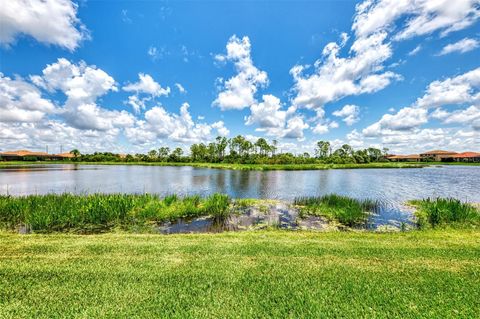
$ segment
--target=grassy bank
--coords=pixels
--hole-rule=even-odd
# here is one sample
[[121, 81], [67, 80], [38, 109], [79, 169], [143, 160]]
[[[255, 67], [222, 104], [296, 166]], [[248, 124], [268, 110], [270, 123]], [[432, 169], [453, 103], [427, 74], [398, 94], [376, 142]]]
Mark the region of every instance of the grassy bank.
[[370, 213], [374, 212], [378, 205], [375, 201], [367, 199], [361, 200], [334, 194], [317, 197], [299, 197], [294, 199], [294, 204], [300, 207], [300, 216], [321, 216], [338, 222], [346, 226], [352, 227], [360, 224], [365, 223]]
[[164, 162], [82, 162], [60, 161], [25, 162], [20, 161], [14, 162], [0, 162], [0, 167], [8, 167], [14, 165], [26, 166], [38, 164], [67, 164], [90, 165], [131, 165], [154, 166], [187, 166], [201, 168], [226, 169], [237, 170], [258, 170], [262, 171], [275, 170], [315, 170], [338, 169], [351, 169], [374, 168], [416, 168], [428, 166], [430, 164], [418, 163], [398, 163], [386, 162], [378, 163], [356, 164], [241, 164], [219, 163], [186, 163]]
[[48, 195], [34, 195], [18, 197], [0, 195], [0, 228], [7, 229], [15, 229], [22, 225], [29, 230], [36, 232], [68, 231], [95, 232], [110, 230], [114, 228], [128, 229], [145, 227], [152, 224], [169, 221], [173, 221], [179, 218], [192, 218], [202, 216], [210, 216], [220, 219], [224, 218], [228, 215], [229, 201], [228, 196], [221, 194], [214, 194], [206, 198], [202, 198], [198, 196], [180, 197], [173, 195], [162, 198], [149, 194], [136, 195], [132, 194], [94, 194], [84, 195], [62, 194], [52, 194]]
[[380, 234], [370, 233], [321, 233], [272, 231], [172, 236], [111, 234], [85, 236], [71, 235], [21, 235], [0, 233], [0, 318], [51, 318], [55, 317], [110, 318], [124, 317], [229, 318], [287, 317], [344, 318], [475, 318], [480, 312], [480, 232], [451, 230]]

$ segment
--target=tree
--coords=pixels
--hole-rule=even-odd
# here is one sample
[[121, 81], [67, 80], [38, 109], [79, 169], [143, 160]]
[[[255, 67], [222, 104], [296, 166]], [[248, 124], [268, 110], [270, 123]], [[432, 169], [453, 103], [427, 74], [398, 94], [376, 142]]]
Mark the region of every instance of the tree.
[[326, 141], [318, 141], [317, 144], [317, 148], [316, 146], [315, 153], [316, 157], [324, 159], [330, 155], [330, 142]]
[[272, 144], [271, 148], [272, 152], [272, 154], [274, 157], [277, 149], [277, 147], [278, 142], [275, 138], [273, 141], [272, 139]]
[[216, 140], [217, 142], [216, 147], [217, 145], [218, 158], [222, 161], [225, 156], [225, 151], [228, 144], [228, 139], [225, 137], [217, 136]]
[[255, 142], [255, 146], [260, 150], [260, 154], [264, 156], [266, 156], [269, 151], [271, 150], [270, 146], [267, 141], [263, 138], [260, 138]]
[[180, 161], [180, 160], [183, 155], [183, 151], [180, 147], [176, 147], [172, 152], [169, 157], [171, 161], [176, 162]]
[[149, 158], [152, 160], [156, 159], [158, 156], [158, 154], [156, 150], [153, 149], [149, 151], [148, 154]]
[[79, 150], [78, 149], [74, 149], [70, 151], [70, 154], [74, 155], [74, 160], [77, 161], [81, 154]]
[[169, 147], [160, 147], [158, 151], [158, 156], [162, 161], [166, 161], [169, 156], [170, 151]]

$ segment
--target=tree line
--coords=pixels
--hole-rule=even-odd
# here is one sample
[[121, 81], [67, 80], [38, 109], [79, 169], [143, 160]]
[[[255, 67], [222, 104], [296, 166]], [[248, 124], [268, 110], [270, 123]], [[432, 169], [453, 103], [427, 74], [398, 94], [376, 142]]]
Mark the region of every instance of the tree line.
[[215, 140], [209, 143], [197, 143], [191, 145], [189, 154], [185, 155], [182, 148], [178, 147], [172, 150], [168, 146], [150, 150], [147, 154], [123, 155], [107, 152], [98, 152], [91, 154], [82, 154], [76, 149], [70, 152], [75, 156], [72, 160], [77, 161], [99, 162], [104, 161], [123, 162], [184, 162], [217, 163], [262, 164], [303, 164], [326, 163], [365, 163], [386, 161], [387, 148], [379, 149], [370, 147], [366, 149], [355, 150], [350, 145], [345, 144], [338, 148], [334, 149], [329, 141], [317, 141], [314, 154], [306, 152], [299, 154], [278, 151], [278, 142], [274, 139], [270, 144], [265, 138], [258, 138], [254, 143], [241, 135], [231, 138], [218, 136]]

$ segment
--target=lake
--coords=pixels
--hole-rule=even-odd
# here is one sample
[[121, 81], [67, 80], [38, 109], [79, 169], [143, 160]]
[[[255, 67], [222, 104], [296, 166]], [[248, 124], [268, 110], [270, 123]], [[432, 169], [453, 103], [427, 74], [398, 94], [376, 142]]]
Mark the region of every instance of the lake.
[[389, 224], [396, 224], [409, 221], [411, 217], [411, 210], [403, 204], [408, 200], [430, 197], [454, 197], [465, 201], [480, 202], [480, 166], [438, 166], [422, 168], [394, 169], [350, 169], [295, 171], [246, 171], [184, 167], [117, 165], [44, 164], [27, 166], [13, 166], [0, 168], [0, 194], [23, 195], [70, 192], [75, 193], [143, 193], [172, 194], [189, 195], [193, 194], [206, 195], [217, 192], [227, 194], [234, 198], [260, 198], [292, 200], [297, 196], [313, 196], [336, 193], [357, 198], [369, 198], [377, 200], [381, 206], [380, 214], [372, 220], [376, 225]]

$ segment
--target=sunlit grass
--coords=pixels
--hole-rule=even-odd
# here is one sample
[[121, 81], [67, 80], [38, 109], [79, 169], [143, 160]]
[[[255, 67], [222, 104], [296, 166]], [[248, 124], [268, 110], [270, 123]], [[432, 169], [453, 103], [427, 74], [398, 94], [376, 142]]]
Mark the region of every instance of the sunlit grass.
[[24, 235], [0, 233], [0, 318], [273, 318], [477, 318], [480, 311], [480, 232], [469, 230], [436, 230], [386, 234], [331, 232], [327, 233], [271, 231], [186, 235], [138, 235], [119, 233], [83, 236], [70, 234]]

